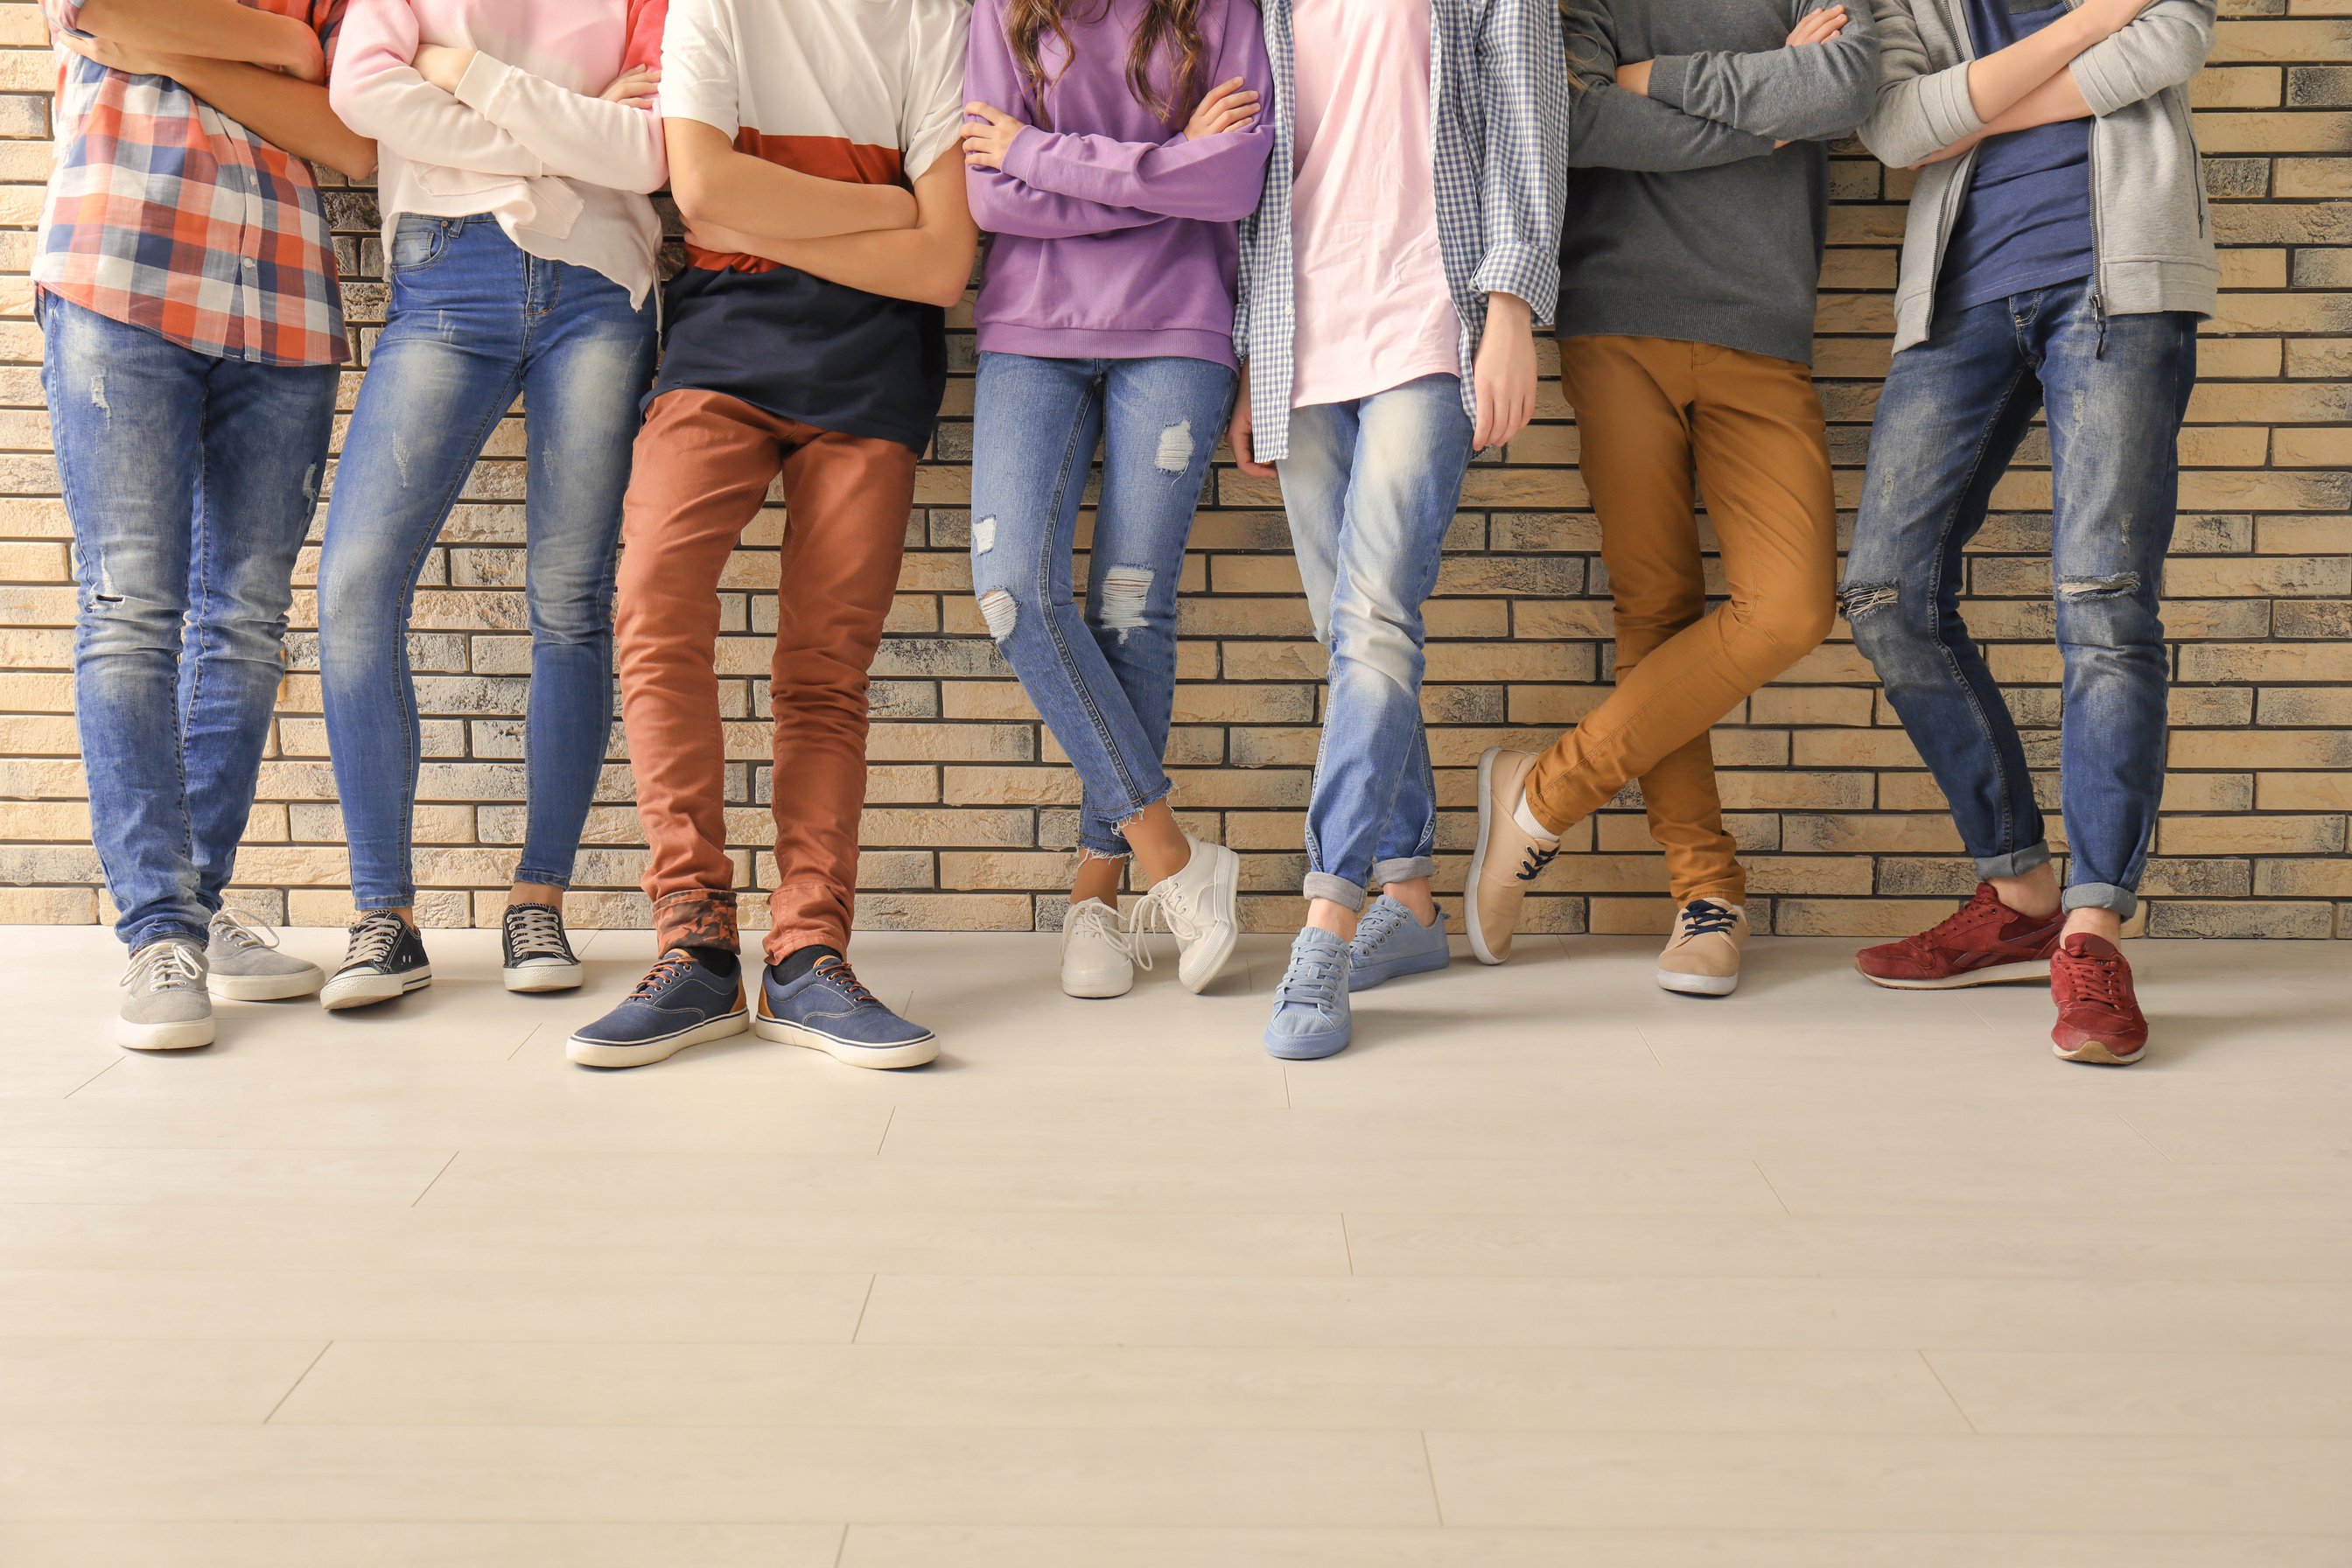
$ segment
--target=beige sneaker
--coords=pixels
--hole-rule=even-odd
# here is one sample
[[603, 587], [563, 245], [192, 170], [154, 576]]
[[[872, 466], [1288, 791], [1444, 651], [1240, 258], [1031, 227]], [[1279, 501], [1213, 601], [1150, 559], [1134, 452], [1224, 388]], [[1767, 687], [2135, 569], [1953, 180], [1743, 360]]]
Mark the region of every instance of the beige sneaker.
[[1533, 837], [1517, 821], [1514, 814], [1527, 778], [1538, 760], [1537, 754], [1491, 747], [1481, 755], [1478, 770], [1478, 833], [1468, 871], [1464, 901], [1467, 933], [1474, 954], [1482, 963], [1499, 965], [1508, 958], [1527, 888], [1559, 853], [1559, 842]]
[[1673, 935], [1659, 959], [1655, 979], [1664, 990], [1687, 994], [1726, 995], [1737, 989], [1743, 951], [1749, 931], [1743, 908], [1709, 898], [1693, 900], [1679, 912]]

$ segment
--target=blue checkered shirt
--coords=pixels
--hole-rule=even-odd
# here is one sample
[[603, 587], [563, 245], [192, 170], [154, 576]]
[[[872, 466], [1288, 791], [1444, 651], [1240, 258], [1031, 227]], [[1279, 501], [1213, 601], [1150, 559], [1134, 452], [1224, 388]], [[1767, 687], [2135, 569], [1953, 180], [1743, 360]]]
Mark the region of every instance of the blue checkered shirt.
[[[1528, 302], [1539, 325], [1551, 321], [1559, 287], [1558, 248], [1564, 209], [1570, 120], [1569, 79], [1554, 0], [1432, 0], [1433, 156], [1437, 223], [1444, 268], [1462, 324], [1460, 361], [1464, 408], [1475, 419], [1472, 371], [1490, 292], [1510, 293]], [[1240, 284], [1234, 338], [1248, 372], [1255, 456], [1263, 462], [1286, 457], [1294, 380], [1295, 285], [1292, 216], [1296, 89], [1291, 0], [1261, 0], [1263, 25], [1275, 85], [1275, 143], [1259, 206], [1240, 226]]]

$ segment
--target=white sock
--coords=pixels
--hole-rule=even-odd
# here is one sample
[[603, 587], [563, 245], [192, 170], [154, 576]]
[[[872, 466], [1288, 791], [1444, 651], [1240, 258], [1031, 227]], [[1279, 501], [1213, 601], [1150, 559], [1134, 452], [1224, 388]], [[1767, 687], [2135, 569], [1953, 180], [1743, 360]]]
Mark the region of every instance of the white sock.
[[1531, 811], [1523, 789], [1512, 810], [1513, 820], [1521, 829], [1542, 843], [1551, 844], [1559, 842], [1559, 836], [1545, 827]]

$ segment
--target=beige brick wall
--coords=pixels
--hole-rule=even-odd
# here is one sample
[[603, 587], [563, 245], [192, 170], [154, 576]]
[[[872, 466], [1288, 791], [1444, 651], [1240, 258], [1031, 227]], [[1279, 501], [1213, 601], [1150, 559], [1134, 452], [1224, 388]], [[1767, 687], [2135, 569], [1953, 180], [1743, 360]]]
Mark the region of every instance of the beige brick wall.
[[[2352, 0], [2232, 0], [2196, 97], [2225, 287], [2183, 443], [2183, 515], [2168, 583], [2177, 686], [2166, 810], [2147, 881], [2148, 930], [2164, 935], [2352, 935]], [[908, 528], [909, 557], [877, 675], [860, 918], [869, 927], [1023, 930], [1056, 924], [1074, 830], [1075, 781], [989, 640], [967, 589], [970, 379], [959, 374]], [[47, 157], [49, 61], [36, 5], [0, 2], [0, 922], [110, 919], [97, 882], [71, 713], [68, 533], [47, 448], [26, 272]], [[1433, 604], [1426, 701], [1441, 795], [1442, 887], [1458, 889], [1470, 832], [1475, 757], [1490, 743], [1540, 744], [1601, 699], [1610, 671], [1597, 544], [1549, 345], [1538, 420], [1501, 458], [1474, 466]], [[1752, 868], [1759, 922], [1778, 932], [1853, 934], [1914, 928], [1972, 882], [1936, 791], [1843, 631], [1715, 731], [1726, 800]], [[1243, 851], [1251, 923], [1270, 930], [1292, 921], [1321, 671], [1274, 488], [1219, 466], [1192, 542], [1171, 763], [1187, 821]], [[520, 837], [520, 419], [503, 425], [424, 576], [414, 652], [427, 710], [417, 867], [430, 920], [457, 925], [495, 920]], [[302, 562], [290, 680], [241, 866], [243, 897], [272, 919], [330, 923], [349, 912], [339, 821], [322, 738], [311, 622], [315, 549]], [[1885, 339], [1907, 176], [1845, 145], [1832, 161], [1835, 207], [1820, 311], [1819, 369], [1843, 506], [1854, 504]], [[1987, 640], [2054, 800], [2059, 659], [2049, 641], [2045, 446], [2038, 437], [1997, 493], [1998, 511], [1970, 557], [1970, 621]], [[782, 511], [771, 506], [728, 574], [720, 665], [730, 731], [730, 801], [741, 887], [763, 885], [765, 651]], [[1653, 930], [1668, 917], [1660, 865], [1630, 798], [1578, 830], [1535, 906], [1538, 923], [1559, 931]], [[579, 924], [646, 925], [639, 843], [618, 734], [572, 907]], [[355, 331], [370, 342], [383, 307], [370, 195], [332, 192]], [[968, 316], [958, 314], [953, 363], [971, 366]]]

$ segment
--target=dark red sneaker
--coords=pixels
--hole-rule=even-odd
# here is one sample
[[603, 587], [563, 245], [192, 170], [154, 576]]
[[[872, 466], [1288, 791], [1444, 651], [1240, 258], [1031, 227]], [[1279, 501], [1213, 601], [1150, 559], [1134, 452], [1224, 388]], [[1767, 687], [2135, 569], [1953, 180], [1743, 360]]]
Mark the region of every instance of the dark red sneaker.
[[2052, 991], [2058, 1013], [2053, 1037], [2054, 1054], [2066, 1060], [2095, 1065], [2125, 1066], [2139, 1059], [2147, 1043], [2147, 1024], [2137, 1004], [2130, 967], [2116, 945], [2084, 931], [2065, 939], [2052, 963]]
[[1883, 986], [1903, 989], [1947, 989], [2048, 977], [2063, 923], [2063, 911], [2039, 918], [2021, 914], [2002, 904], [1990, 883], [1979, 883], [1972, 899], [1955, 914], [1929, 931], [1890, 943], [1864, 950], [1856, 955], [1855, 967], [1867, 978]]

